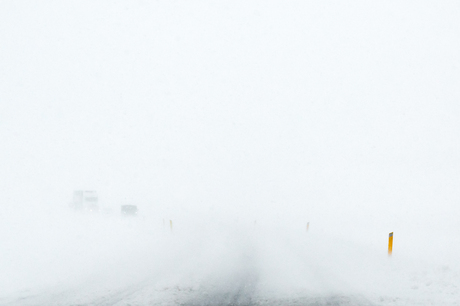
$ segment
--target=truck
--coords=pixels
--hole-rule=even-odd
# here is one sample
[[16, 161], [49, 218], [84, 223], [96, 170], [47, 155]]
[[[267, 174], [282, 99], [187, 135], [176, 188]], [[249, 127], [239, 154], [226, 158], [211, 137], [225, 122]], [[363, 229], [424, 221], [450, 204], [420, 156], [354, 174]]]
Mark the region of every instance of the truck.
[[78, 211], [89, 212], [99, 212], [98, 197], [97, 192], [94, 190], [75, 190], [73, 194], [73, 199], [71, 204], [72, 208]]

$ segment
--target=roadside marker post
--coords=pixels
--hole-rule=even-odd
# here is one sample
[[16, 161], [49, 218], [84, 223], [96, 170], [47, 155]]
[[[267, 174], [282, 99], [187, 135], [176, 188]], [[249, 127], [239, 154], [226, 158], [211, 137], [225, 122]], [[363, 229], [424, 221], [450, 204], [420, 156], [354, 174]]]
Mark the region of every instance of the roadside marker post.
[[307, 222], [306, 229], [307, 233], [309, 229], [309, 222]]
[[173, 231], [173, 224], [171, 219], [170, 221], [170, 229], [172, 233]]
[[391, 256], [392, 255], [393, 241], [393, 232], [391, 232], [390, 234], [389, 232], [389, 237], [388, 252], [388, 256]]

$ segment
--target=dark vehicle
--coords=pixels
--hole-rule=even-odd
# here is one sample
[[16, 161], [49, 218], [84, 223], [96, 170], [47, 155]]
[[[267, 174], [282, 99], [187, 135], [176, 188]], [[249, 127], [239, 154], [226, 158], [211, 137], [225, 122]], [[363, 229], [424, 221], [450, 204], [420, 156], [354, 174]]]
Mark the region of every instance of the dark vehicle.
[[121, 207], [121, 211], [122, 215], [127, 216], [136, 216], [138, 211], [138, 209], [136, 205], [122, 205]]

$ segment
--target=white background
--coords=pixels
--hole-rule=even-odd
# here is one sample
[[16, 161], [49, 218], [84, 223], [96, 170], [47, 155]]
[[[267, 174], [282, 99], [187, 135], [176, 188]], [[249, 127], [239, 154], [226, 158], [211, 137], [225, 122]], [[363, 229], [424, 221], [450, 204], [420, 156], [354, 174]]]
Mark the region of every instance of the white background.
[[[268, 224], [285, 224], [303, 231], [307, 221], [327, 231], [385, 250], [388, 232], [394, 231], [399, 250], [411, 256], [449, 262], [458, 257], [460, 205], [460, 6], [457, 1], [232, 1], [3, 1], [0, 5], [0, 201], [5, 221], [30, 223], [29, 213], [50, 212], [67, 206], [75, 189], [97, 190], [102, 204], [117, 211], [121, 203], [132, 203], [162, 219], [205, 220], [210, 218], [259, 220]], [[11, 235], [12, 227], [3, 225], [3, 235]]]

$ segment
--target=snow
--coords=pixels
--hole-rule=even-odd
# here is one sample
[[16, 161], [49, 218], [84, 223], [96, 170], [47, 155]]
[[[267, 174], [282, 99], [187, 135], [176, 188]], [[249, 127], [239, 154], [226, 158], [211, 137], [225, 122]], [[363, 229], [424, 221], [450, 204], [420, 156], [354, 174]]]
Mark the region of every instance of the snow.
[[229, 305], [334, 305], [457, 305], [460, 297], [460, 271], [458, 263], [418, 258], [401, 250], [397, 231], [393, 255], [389, 258], [383, 232], [380, 247], [349, 236], [339, 236], [312, 221], [308, 232], [303, 224], [291, 224], [280, 219], [278, 225], [261, 219], [256, 222], [220, 217], [203, 227], [191, 221], [184, 224], [175, 221], [173, 231], [157, 216], [144, 214], [137, 217], [123, 217], [119, 214], [93, 215], [76, 213], [70, 209], [6, 219], [2, 220], [1, 233], [9, 232], [8, 238], [2, 235], [1, 269], [2, 305]]
[[[4, 0], [0, 5], [0, 305], [202, 305], [225, 304], [282, 305], [459, 305], [460, 280], [460, 175], [460, 40], [460, 7], [456, 1], [326, 1], [180, 1], [51, 1], [34, 3]], [[68, 208], [74, 190], [96, 190], [102, 210], [99, 214], [77, 214]], [[140, 214], [135, 218], [120, 218], [120, 204], [137, 205]], [[388, 233], [394, 232], [393, 256], [387, 256]]]

